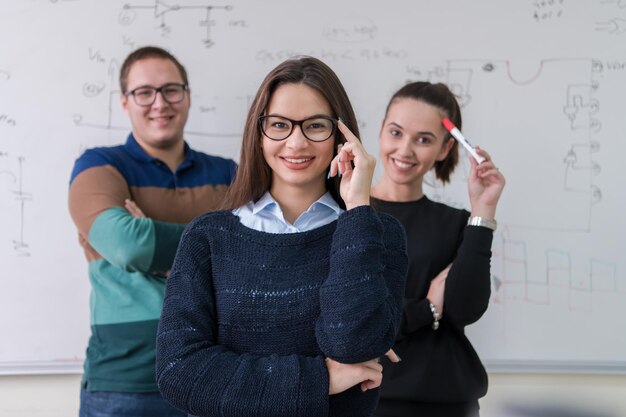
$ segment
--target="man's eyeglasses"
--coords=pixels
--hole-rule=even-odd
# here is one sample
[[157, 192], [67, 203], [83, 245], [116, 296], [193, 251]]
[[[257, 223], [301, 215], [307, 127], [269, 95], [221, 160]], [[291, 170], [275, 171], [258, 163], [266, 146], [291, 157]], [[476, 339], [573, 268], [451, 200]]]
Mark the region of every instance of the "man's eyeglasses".
[[126, 93], [125, 96], [127, 97], [132, 95], [136, 104], [140, 106], [151, 106], [156, 100], [157, 93], [161, 93], [163, 99], [170, 104], [175, 104], [181, 102], [184, 98], [185, 92], [188, 88], [187, 84], [183, 84], [169, 83], [171, 84], [166, 84], [158, 88], [150, 87], [139, 87]]
[[276, 141], [280, 141], [289, 137], [292, 133], [295, 126], [300, 126], [302, 132], [305, 138], [314, 142], [322, 142], [330, 138], [336, 129], [337, 121], [331, 117], [325, 116], [316, 116], [302, 120], [294, 120], [280, 116], [268, 115], [259, 117], [259, 124], [262, 131], [269, 139]]

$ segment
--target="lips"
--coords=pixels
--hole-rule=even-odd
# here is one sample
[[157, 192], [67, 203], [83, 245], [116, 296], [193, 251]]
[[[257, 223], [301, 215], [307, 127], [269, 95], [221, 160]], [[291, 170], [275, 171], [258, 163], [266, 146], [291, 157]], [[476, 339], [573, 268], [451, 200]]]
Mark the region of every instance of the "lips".
[[394, 158], [391, 158], [392, 161], [395, 166], [400, 169], [404, 170], [412, 168], [418, 164], [405, 162]]
[[309, 156], [289, 156], [291, 157], [282, 156], [281, 159], [288, 168], [293, 169], [302, 169], [306, 168], [311, 165], [315, 157]]
[[312, 157], [310, 158], [291, 158], [283, 157], [284, 160], [291, 163], [298, 164], [307, 162], [313, 159]]
[[149, 120], [158, 124], [159, 124], [163, 125], [168, 123], [176, 116], [170, 115], [162, 115], [164, 116], [160, 116], [150, 117]]

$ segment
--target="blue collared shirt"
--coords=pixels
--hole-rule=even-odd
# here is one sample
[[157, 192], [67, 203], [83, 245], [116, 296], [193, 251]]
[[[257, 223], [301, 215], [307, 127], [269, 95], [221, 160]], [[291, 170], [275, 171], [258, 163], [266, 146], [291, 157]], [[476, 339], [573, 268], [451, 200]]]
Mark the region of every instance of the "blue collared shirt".
[[257, 202], [250, 202], [243, 206], [233, 210], [233, 214], [239, 217], [241, 223], [245, 226], [258, 231], [278, 234], [303, 232], [315, 229], [335, 221], [344, 210], [341, 209], [329, 192], [327, 192], [310, 206], [305, 212], [301, 214], [295, 222], [291, 224], [285, 219], [282, 211], [279, 205], [268, 190]]

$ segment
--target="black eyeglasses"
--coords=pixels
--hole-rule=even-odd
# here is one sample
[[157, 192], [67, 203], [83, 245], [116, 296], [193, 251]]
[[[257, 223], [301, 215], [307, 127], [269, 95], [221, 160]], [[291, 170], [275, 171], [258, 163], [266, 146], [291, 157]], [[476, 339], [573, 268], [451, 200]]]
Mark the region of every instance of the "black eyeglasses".
[[284, 140], [292, 134], [295, 126], [300, 126], [302, 132], [305, 138], [314, 142], [321, 142], [325, 141], [331, 137], [336, 129], [337, 121], [331, 117], [325, 116], [315, 116], [302, 120], [293, 120], [285, 117], [272, 115], [259, 116], [259, 124], [261, 129], [265, 136], [272, 140], [279, 141]]
[[159, 91], [165, 101], [170, 104], [175, 104], [181, 102], [184, 98], [185, 92], [188, 88], [187, 84], [183, 84], [169, 83], [171, 84], [166, 84], [158, 88], [143, 86], [144, 87], [139, 87], [129, 92], [125, 93], [125, 97], [132, 95], [136, 104], [140, 106], [150, 106], [155, 102], [157, 94]]

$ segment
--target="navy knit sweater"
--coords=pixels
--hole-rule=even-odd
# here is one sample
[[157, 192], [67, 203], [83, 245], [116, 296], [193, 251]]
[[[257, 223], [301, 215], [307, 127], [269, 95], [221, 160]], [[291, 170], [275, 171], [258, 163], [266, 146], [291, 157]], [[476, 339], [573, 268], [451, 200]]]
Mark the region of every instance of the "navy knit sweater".
[[378, 390], [361, 391], [358, 385], [340, 394], [329, 396], [328, 372], [323, 358], [328, 357], [343, 363], [358, 363], [383, 355], [393, 344], [399, 327], [407, 266], [405, 231], [396, 219], [364, 206], [344, 212], [337, 221], [311, 231], [291, 234], [271, 234], [247, 228], [231, 212], [215, 212], [199, 217], [190, 224], [183, 235], [168, 283], [157, 339], [157, 381], [161, 392], [168, 401], [191, 414], [199, 416], [290, 416], [371, 416], [378, 398]]

